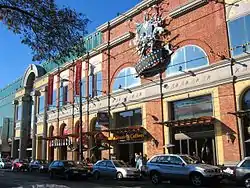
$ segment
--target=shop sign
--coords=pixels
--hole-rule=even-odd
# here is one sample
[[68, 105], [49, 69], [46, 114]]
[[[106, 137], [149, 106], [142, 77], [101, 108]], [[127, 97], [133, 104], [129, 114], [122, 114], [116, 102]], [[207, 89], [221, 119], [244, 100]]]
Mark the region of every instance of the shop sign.
[[134, 134], [118, 135], [111, 137], [108, 138], [108, 140], [113, 141], [124, 141], [122, 140], [127, 141], [142, 140], [145, 138], [145, 135], [140, 133], [136, 133]]
[[72, 140], [68, 138], [64, 139], [56, 139], [51, 141], [50, 146], [51, 147], [55, 147], [68, 146], [72, 144]]
[[109, 125], [109, 116], [108, 112], [98, 112], [97, 115], [97, 123], [100, 125]]
[[155, 8], [156, 12], [151, 18], [149, 13], [145, 14], [143, 23], [136, 23], [136, 36], [134, 42], [137, 48], [138, 53], [139, 57], [139, 61], [136, 65], [135, 68], [139, 76], [148, 77], [154, 76], [160, 72], [160, 70], [164, 71], [166, 70], [160, 67], [166, 67], [166, 64], [170, 62], [170, 58], [173, 53], [170, 48], [170, 44], [165, 42], [165, 39], [169, 32], [164, 28], [166, 27], [165, 20], [159, 12], [161, 7], [156, 6]]

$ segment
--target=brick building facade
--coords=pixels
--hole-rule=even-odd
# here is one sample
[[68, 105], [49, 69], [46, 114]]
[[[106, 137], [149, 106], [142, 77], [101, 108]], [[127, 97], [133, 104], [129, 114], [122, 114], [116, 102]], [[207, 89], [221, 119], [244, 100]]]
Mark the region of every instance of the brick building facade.
[[[234, 41], [236, 37], [230, 31], [230, 11], [237, 15], [237, 11], [242, 13], [241, 9], [228, 8], [225, 4], [202, 0], [186, 1], [169, 1], [145, 0], [130, 10], [97, 28], [97, 34], [103, 38], [100, 43], [91, 49], [81, 59], [71, 62], [66, 62], [61, 68], [48, 71], [37, 65], [31, 65], [26, 71], [23, 81], [24, 88], [16, 92], [16, 101], [22, 104], [22, 118], [16, 121], [16, 129], [15, 136], [20, 149], [19, 156], [23, 157], [27, 155], [27, 137], [32, 138], [33, 158], [60, 159], [72, 159], [77, 160], [78, 156], [77, 146], [79, 134], [79, 98], [76, 92], [76, 81], [79, 77], [79, 67], [81, 67], [81, 75], [83, 98], [83, 129], [84, 157], [90, 157], [93, 153], [98, 158], [108, 158], [112, 155], [129, 163], [135, 152], [146, 154], [150, 157], [155, 154], [166, 152], [197, 154], [209, 163], [216, 164], [228, 164], [235, 163], [248, 153], [245, 144], [244, 122], [248, 121], [245, 109], [241, 107], [244, 93], [249, 85], [248, 68], [241, 65], [249, 63], [247, 53], [243, 50], [236, 57], [233, 50], [241, 48], [239, 43], [235, 46]], [[138, 76], [135, 67], [141, 59], [135, 44], [140, 25], [147, 33], [147, 21], [156, 15], [157, 9], [166, 22], [164, 36], [155, 40], [162, 40], [166, 44], [170, 44], [172, 53], [170, 62], [165, 64], [165, 69], [160, 75], [155, 68], [149, 71], [155, 71], [154, 75], [150, 77]], [[98, 112], [107, 112], [110, 108], [110, 119], [107, 125], [101, 125], [97, 116]], [[37, 92], [33, 92], [33, 110], [27, 110], [31, 94], [31, 88]], [[51, 100], [51, 94], [53, 100], [48, 103], [48, 96]], [[23, 118], [29, 113], [30, 118]], [[96, 37], [95, 33], [90, 40]], [[25, 129], [28, 124], [31, 128]], [[98, 142], [99, 135], [102, 141]], [[249, 3], [244, 0], [244, 5]], [[26, 134], [24, 130], [29, 130]]]

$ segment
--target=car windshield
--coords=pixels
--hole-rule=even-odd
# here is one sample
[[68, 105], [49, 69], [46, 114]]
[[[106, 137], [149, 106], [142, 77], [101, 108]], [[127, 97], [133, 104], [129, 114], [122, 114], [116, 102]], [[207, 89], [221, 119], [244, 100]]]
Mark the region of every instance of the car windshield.
[[114, 165], [117, 167], [128, 167], [128, 165], [123, 161], [113, 161]]
[[197, 162], [195, 160], [188, 156], [184, 155], [183, 156], [179, 156], [188, 164], [194, 164]]
[[76, 167], [77, 166], [74, 161], [65, 161], [64, 163], [65, 167]]

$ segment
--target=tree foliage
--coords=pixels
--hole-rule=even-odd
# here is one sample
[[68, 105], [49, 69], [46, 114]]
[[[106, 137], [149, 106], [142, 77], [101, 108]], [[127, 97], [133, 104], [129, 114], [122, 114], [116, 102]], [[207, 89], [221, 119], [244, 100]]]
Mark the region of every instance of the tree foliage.
[[57, 7], [54, 0], [0, 0], [0, 21], [8, 27], [8, 29], [12, 31], [16, 34], [20, 34], [22, 42], [30, 47], [33, 53], [33, 61], [42, 61], [60, 57], [60, 58], [72, 56], [79, 56], [84, 52], [83, 41], [83, 37], [86, 33], [86, 26], [89, 20], [87, 19], [85, 15], [77, 13], [76, 11], [66, 7], [60, 8]]

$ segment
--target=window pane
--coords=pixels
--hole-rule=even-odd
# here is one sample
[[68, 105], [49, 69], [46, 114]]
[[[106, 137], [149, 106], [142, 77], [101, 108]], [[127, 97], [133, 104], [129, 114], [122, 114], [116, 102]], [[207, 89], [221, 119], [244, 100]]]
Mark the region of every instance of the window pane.
[[40, 96], [39, 99], [39, 104], [38, 113], [42, 113], [44, 110], [44, 96]]
[[62, 87], [60, 87], [60, 103], [59, 101], [61, 107], [64, 103], [63, 101], [64, 99], [63, 95], [64, 91], [64, 88]]
[[89, 96], [92, 97], [93, 97], [93, 76], [91, 76], [93, 75], [89, 76]]
[[102, 95], [102, 91], [101, 93], [102, 89], [102, 72], [98, 72], [96, 75], [96, 82], [97, 96], [98, 96]]
[[17, 120], [21, 120], [22, 114], [22, 105], [21, 105], [16, 108], [18, 108], [17, 111]]
[[63, 98], [63, 105], [66, 105], [68, 101], [68, 85], [67, 85], [63, 87], [63, 94], [62, 92]]
[[[82, 87], [81, 85], [82, 93], [82, 101], [85, 101], [86, 93], [86, 80], [84, 77], [82, 80]], [[79, 101], [78, 100], [78, 102], [79, 102]]]
[[125, 83], [126, 85], [124, 87], [128, 88], [136, 86], [140, 84], [140, 78], [136, 78], [136, 70], [133, 68], [126, 68], [125, 71], [126, 69], [125, 73], [126, 71], [126, 76], [125, 80], [126, 78], [126, 83]]
[[184, 49], [186, 50], [185, 56], [186, 54], [186, 61], [187, 65], [186, 68], [189, 69], [200, 67], [208, 64], [207, 58], [205, 53], [199, 48], [195, 46], [188, 46]]
[[245, 94], [243, 98], [242, 104], [243, 108], [243, 110], [247, 110], [250, 109], [250, 90], [248, 90]]
[[124, 127], [135, 126], [139, 125], [138, 126], [142, 125], [142, 116], [141, 109], [134, 109], [136, 110], [131, 110], [117, 113], [115, 114], [117, 125], [120, 127]]
[[[249, 44], [250, 40], [250, 15], [249, 15], [245, 17], [245, 21], [246, 35], [247, 39], [246, 40]], [[250, 52], [250, 45], [247, 46], [247, 51]]]
[[123, 87], [125, 87], [125, 72], [123, 69], [117, 76], [114, 81], [113, 90], [114, 91], [118, 90], [120, 85]]
[[[243, 44], [247, 42], [246, 39], [244, 23], [244, 17], [242, 17], [238, 19], [233, 21], [228, 22], [228, 26], [229, 30], [231, 48], [235, 48], [235, 47]], [[232, 51], [232, 54], [233, 56], [238, 55], [243, 53], [242, 48], [237, 48]]]
[[184, 52], [184, 48], [182, 48], [178, 49], [175, 53], [171, 58], [171, 62], [170, 63], [167, 67], [167, 73], [168, 75], [176, 73], [180, 73], [179, 72], [181, 66], [182, 70], [185, 70], [185, 63]]

